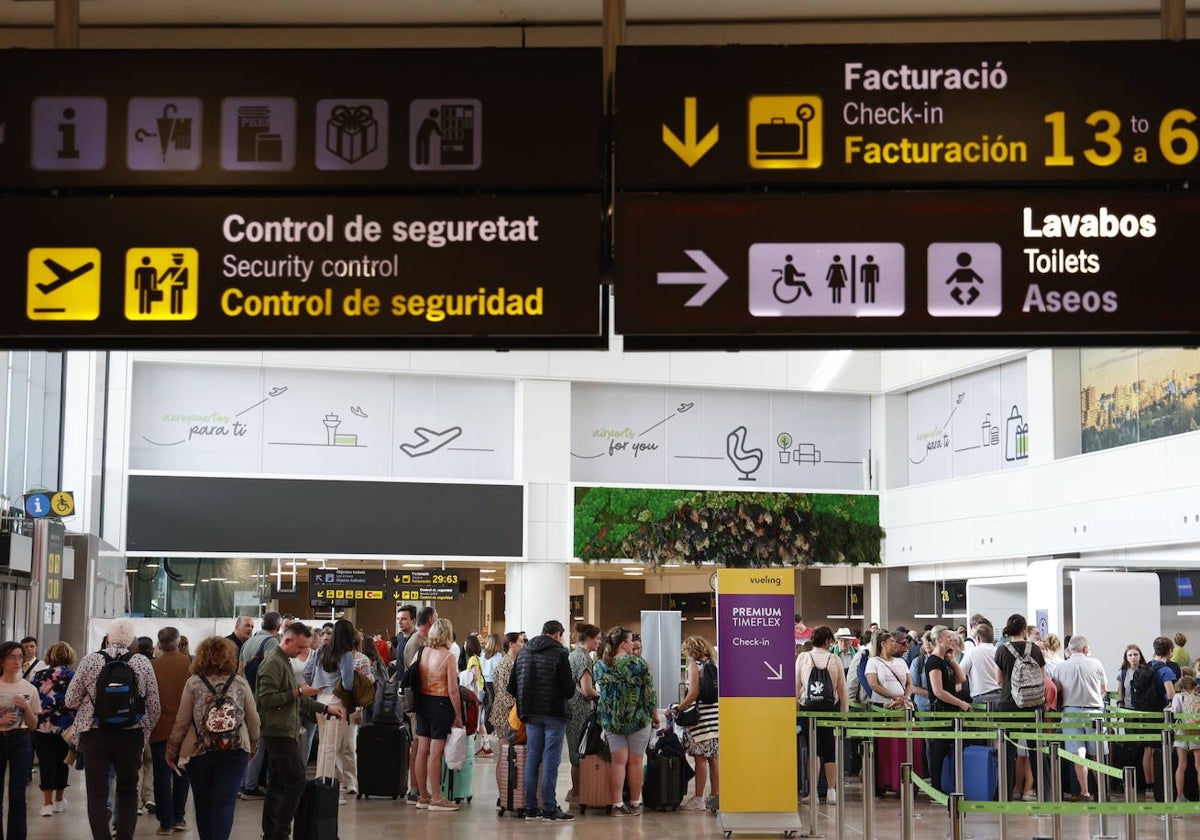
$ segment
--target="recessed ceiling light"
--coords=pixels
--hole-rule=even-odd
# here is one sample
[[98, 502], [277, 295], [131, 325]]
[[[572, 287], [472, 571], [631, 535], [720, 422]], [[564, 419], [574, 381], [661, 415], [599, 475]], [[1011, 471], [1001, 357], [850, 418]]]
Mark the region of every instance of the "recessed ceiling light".
[[189, 583], [185, 582], [180, 584], [181, 587], [194, 587], [196, 583]]
[[401, 565], [405, 568], [424, 568], [424, 563], [405, 563]]
[[569, 579], [574, 580], [580, 580], [584, 579], [584, 575], [569, 575]]

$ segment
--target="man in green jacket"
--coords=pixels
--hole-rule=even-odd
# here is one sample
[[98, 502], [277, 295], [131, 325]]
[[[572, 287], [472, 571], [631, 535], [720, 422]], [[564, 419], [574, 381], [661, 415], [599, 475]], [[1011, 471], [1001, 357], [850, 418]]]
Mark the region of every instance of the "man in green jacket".
[[342, 717], [344, 712], [340, 706], [330, 708], [312, 699], [319, 691], [312, 686], [299, 686], [290, 660], [306, 651], [311, 643], [312, 631], [303, 623], [295, 622], [282, 632], [277, 649], [263, 660], [258, 672], [256, 698], [260, 720], [260, 749], [265, 750], [268, 769], [268, 782], [262, 817], [263, 840], [288, 840], [296, 809], [306, 781], [305, 758], [301, 756], [298, 740], [300, 711], [315, 714], [321, 713]]

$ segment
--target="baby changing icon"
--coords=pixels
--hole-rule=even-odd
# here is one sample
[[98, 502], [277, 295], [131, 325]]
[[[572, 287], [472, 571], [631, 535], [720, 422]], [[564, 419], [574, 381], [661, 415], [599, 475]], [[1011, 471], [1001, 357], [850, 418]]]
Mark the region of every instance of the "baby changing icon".
[[1009, 461], [1028, 459], [1028, 444], [1029, 426], [1020, 413], [1018, 406], [1013, 405], [1009, 416], [1006, 420], [1005, 459]]

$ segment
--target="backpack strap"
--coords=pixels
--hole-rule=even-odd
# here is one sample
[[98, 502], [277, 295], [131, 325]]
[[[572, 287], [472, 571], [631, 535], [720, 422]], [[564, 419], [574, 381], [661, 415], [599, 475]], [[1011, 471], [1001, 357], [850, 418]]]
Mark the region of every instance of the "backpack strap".
[[[210, 694], [215, 696], [217, 692], [215, 688], [204, 675], [198, 674], [197, 675], [204, 685]], [[226, 683], [226, 688], [228, 687], [228, 683]]]

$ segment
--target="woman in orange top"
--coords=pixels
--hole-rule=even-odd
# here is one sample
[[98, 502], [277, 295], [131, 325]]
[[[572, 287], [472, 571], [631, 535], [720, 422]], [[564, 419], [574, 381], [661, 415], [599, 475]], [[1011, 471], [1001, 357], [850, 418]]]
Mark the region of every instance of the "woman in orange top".
[[438, 619], [431, 628], [426, 644], [418, 654], [421, 682], [421, 687], [416, 716], [418, 740], [416, 762], [416, 778], [419, 789], [417, 808], [438, 812], [457, 811], [459, 806], [441, 796], [440, 782], [442, 753], [451, 728], [464, 726], [458, 687], [457, 663], [449, 650], [453, 637], [453, 627], [448, 619]]

